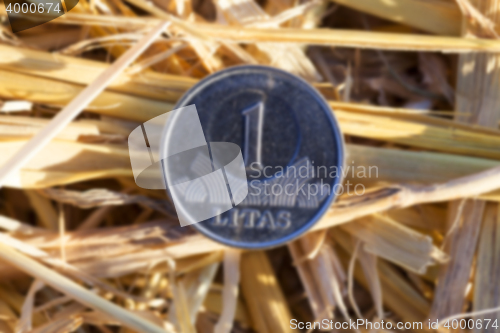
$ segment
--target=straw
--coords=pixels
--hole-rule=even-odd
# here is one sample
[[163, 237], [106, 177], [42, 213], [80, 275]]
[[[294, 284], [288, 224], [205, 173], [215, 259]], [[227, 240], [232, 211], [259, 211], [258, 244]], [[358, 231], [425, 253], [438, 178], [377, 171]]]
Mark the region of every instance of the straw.
[[85, 89], [74, 99], [45, 127], [39, 132], [15, 155], [4, 165], [0, 169], [0, 187], [3, 187], [8, 177], [18, 173], [21, 168], [61, 131], [115, 79], [119, 76], [122, 71], [126, 68], [148, 47], [152, 44], [155, 40], [170, 24], [170, 22], [161, 22], [161, 23], [105, 71], [91, 84]]
[[23, 254], [20, 253], [4, 243], [0, 242], [0, 257], [4, 260], [44, 282], [48, 285], [77, 300], [81, 303], [94, 309], [105, 313], [117, 319], [129, 327], [139, 332], [156, 333], [166, 333], [163, 329], [152, 323], [122, 308], [87, 290], [74, 282], [37, 262]]

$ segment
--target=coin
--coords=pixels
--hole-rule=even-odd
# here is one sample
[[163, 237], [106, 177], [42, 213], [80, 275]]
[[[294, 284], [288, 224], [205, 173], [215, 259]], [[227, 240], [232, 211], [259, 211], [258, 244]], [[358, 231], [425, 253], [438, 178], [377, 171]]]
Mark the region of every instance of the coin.
[[[248, 193], [243, 201], [221, 214], [192, 225], [197, 230], [208, 237], [229, 246], [252, 249], [274, 247], [296, 238], [314, 225], [331, 205], [342, 176], [341, 169], [344, 158], [344, 147], [341, 132], [328, 104], [314, 88], [299, 77], [271, 67], [253, 65], [232, 67], [216, 73], [200, 81], [179, 100], [176, 109], [195, 104], [206, 141], [211, 146], [217, 142], [234, 143], [240, 147], [246, 171]], [[168, 143], [161, 148], [168, 151]]]

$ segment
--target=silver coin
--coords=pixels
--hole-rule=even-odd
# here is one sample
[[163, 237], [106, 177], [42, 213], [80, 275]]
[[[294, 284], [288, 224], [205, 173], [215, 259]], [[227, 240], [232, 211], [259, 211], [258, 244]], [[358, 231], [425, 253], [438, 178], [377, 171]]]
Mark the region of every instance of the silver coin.
[[[248, 192], [244, 200], [223, 213], [192, 225], [201, 233], [214, 240], [230, 246], [242, 248], [262, 248], [273, 247], [289, 241], [304, 233], [318, 221], [335, 199], [336, 188], [341, 180], [341, 169], [344, 158], [344, 147], [341, 132], [328, 104], [318, 92], [305, 81], [291, 74], [274, 68], [262, 66], [238, 66], [221, 71], [202, 80], [185, 94], [176, 105], [176, 109], [195, 104], [206, 141], [238, 144], [242, 152], [246, 173]], [[169, 150], [167, 142], [163, 149]]]

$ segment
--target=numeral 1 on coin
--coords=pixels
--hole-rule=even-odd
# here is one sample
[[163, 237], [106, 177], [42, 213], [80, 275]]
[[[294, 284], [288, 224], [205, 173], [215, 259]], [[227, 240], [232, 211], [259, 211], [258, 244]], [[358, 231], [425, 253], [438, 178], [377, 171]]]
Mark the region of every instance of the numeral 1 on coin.
[[244, 144], [243, 155], [246, 167], [249, 167], [261, 169], [263, 168], [261, 157], [262, 153], [262, 138], [264, 119], [264, 102], [259, 102], [243, 110], [242, 114], [244, 118]]

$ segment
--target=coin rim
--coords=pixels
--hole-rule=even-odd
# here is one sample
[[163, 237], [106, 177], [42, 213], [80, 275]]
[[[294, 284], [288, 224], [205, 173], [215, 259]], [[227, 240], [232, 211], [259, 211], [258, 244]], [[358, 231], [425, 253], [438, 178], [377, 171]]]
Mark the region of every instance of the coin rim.
[[[293, 80], [297, 80], [318, 102], [326, 112], [328, 117], [336, 139], [338, 158], [337, 168], [345, 166], [345, 145], [343, 136], [338, 125], [338, 122], [329, 105], [322, 95], [306, 81], [298, 76], [274, 67], [259, 65], [238, 65], [217, 72], [201, 80], [192, 87], [179, 99], [174, 108], [174, 110], [190, 105], [186, 103], [207, 86], [212, 84], [216, 81], [220, 80], [238, 73], [253, 72], [257, 71], [262, 72], [270, 71], [282, 75], [287, 76]], [[337, 197], [333, 190], [321, 207], [310, 220], [298, 229], [286, 236], [272, 241], [267, 241], [260, 243], [250, 243], [243, 241], [232, 241], [202, 227], [195, 223], [190, 225], [207, 237], [215, 241], [231, 247], [246, 249], [264, 249], [276, 247], [289, 242], [299, 237], [313, 227], [327, 211]], [[161, 141], [161, 150], [163, 157], [166, 147], [165, 140]], [[332, 187], [342, 182], [342, 176], [338, 176]], [[167, 188], [167, 193], [171, 199], [172, 197]], [[161, 137], [165, 137], [165, 132]]]

